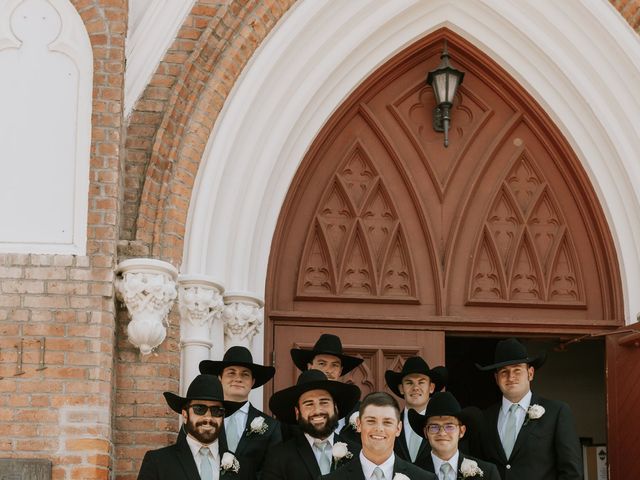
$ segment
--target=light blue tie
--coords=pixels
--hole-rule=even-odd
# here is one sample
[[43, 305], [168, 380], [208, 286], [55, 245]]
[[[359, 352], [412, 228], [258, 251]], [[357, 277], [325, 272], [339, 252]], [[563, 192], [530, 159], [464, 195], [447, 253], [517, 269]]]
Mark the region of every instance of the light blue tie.
[[515, 444], [516, 438], [516, 414], [519, 404], [512, 404], [507, 415], [507, 419], [504, 432], [504, 437], [502, 442], [503, 446], [507, 459], [509, 458], [513, 450]]
[[209, 447], [201, 447], [199, 451], [202, 456], [200, 467], [200, 474], [201, 480], [213, 480], [213, 469], [210, 461], [212, 456]]
[[422, 440], [422, 437], [418, 436], [413, 430], [412, 428], [407, 431], [409, 453], [410, 453], [411, 462], [415, 462]]
[[384, 473], [381, 468], [376, 466], [373, 471], [373, 478], [375, 478], [377, 480], [381, 480], [385, 478]]
[[317, 440], [314, 442], [314, 446], [319, 453], [319, 460], [318, 462], [320, 470], [323, 475], [330, 473], [331, 467], [331, 459], [328, 452], [331, 448], [329, 441], [323, 441]]
[[228, 420], [225, 431], [226, 433], [227, 446], [230, 451], [235, 453], [239, 442], [240, 438], [238, 431], [238, 415], [234, 414], [228, 418]]
[[455, 480], [455, 473], [452, 467], [449, 463], [445, 462], [440, 466], [440, 470], [442, 478], [442, 480]]

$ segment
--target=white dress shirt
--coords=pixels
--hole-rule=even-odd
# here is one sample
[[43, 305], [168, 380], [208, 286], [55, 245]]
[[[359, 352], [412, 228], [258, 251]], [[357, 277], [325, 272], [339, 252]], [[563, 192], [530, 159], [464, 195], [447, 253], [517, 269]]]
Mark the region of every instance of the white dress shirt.
[[249, 412], [250, 402], [248, 401], [243, 404], [243, 406], [231, 415], [224, 419], [225, 430], [229, 430], [228, 429], [229, 422], [231, 417], [235, 417], [235, 424], [237, 428], [238, 435], [238, 439], [242, 438], [242, 435], [246, 427]]
[[455, 473], [456, 471], [456, 478], [457, 478], [457, 468], [459, 456], [459, 450], [456, 450], [456, 452], [450, 459], [445, 461], [441, 459], [432, 452], [431, 451], [432, 462], [433, 460], [434, 470], [439, 480], [444, 480], [440, 471], [441, 465], [445, 463], [449, 463]]
[[[526, 413], [530, 405], [532, 396], [532, 392], [530, 391], [518, 402], [519, 408], [516, 409], [516, 439], [522, 427], [526, 417]], [[502, 400], [502, 405], [500, 411], [499, 411], [497, 427], [501, 441], [502, 439], [503, 441], [505, 432], [507, 415], [512, 404], [513, 403], [503, 397]]]
[[393, 480], [393, 469], [395, 461], [395, 456], [392, 451], [391, 455], [383, 464], [377, 465], [366, 458], [362, 450], [359, 455], [359, 459], [361, 464], [365, 480], [375, 480], [375, 477], [373, 476], [373, 472], [376, 467], [379, 467], [383, 472], [385, 480]]
[[200, 452], [201, 447], [207, 447], [210, 449], [212, 456], [212, 460], [213, 480], [219, 480], [220, 464], [219, 446], [217, 440], [211, 444], [207, 445], [202, 444], [188, 434], [186, 439], [198, 470], [199, 475], [201, 475], [201, 464], [203, 456]]

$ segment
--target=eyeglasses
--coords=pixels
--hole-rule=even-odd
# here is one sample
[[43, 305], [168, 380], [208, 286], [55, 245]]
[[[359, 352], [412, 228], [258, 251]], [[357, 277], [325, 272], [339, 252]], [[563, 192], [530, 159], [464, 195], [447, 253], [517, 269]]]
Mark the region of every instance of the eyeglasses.
[[196, 415], [204, 416], [208, 410], [212, 417], [224, 417], [225, 413], [225, 408], [221, 406], [216, 405], [212, 406], [208, 406], [203, 404], [193, 404], [188, 408], [191, 408]]
[[446, 433], [453, 434], [460, 425], [448, 423], [443, 425], [435, 424], [428, 424], [426, 427], [427, 432], [431, 434], [438, 434], [442, 429]]

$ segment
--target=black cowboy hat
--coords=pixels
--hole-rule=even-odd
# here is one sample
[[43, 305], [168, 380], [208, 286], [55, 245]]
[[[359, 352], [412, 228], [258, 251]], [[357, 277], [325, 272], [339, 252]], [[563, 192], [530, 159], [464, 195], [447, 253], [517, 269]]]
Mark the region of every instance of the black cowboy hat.
[[434, 392], [438, 392], [444, 388], [448, 381], [448, 371], [446, 367], [440, 366], [430, 369], [425, 360], [418, 356], [408, 357], [399, 373], [392, 370], [385, 371], [385, 381], [390, 390], [398, 397], [405, 398], [400, 392], [398, 386], [402, 383], [402, 379], [409, 374], [423, 374], [429, 377], [431, 381], [435, 385]]
[[221, 383], [217, 376], [205, 374], [201, 374], [196, 376], [189, 386], [185, 398], [171, 392], [164, 392], [163, 394], [167, 403], [171, 409], [178, 413], [181, 413], [185, 404], [192, 400], [205, 400], [222, 402], [225, 409], [225, 416], [229, 416], [241, 407], [246, 402], [237, 402], [225, 401]]
[[277, 392], [273, 394], [269, 402], [269, 407], [277, 419], [282, 422], [290, 424], [296, 424], [297, 422], [295, 411], [299, 397], [306, 392], [313, 390], [325, 390], [330, 393], [337, 408], [339, 418], [345, 417], [354, 407], [357, 403], [360, 397], [360, 389], [355, 385], [336, 381], [328, 380], [325, 374], [319, 370], [311, 369], [302, 372], [299, 376], [296, 385]]
[[424, 427], [430, 417], [439, 416], [451, 416], [457, 418], [461, 423], [466, 425], [468, 420], [467, 416], [454, 396], [449, 392], [438, 392], [433, 394], [429, 401], [424, 416], [413, 409], [408, 410], [408, 418], [411, 428], [420, 436], [426, 438], [424, 431]]
[[337, 357], [341, 360], [342, 366], [342, 375], [346, 374], [358, 366], [363, 362], [362, 358], [346, 355], [344, 355], [341, 341], [338, 336], [331, 334], [322, 334], [311, 350], [296, 348], [290, 350], [291, 357], [294, 363], [299, 370], [303, 371], [307, 370], [307, 364], [312, 363], [314, 357], [320, 354], [332, 355]]
[[222, 360], [220, 361], [204, 360], [200, 362], [199, 367], [200, 372], [204, 374], [210, 374], [218, 376], [222, 375], [223, 370], [227, 367], [234, 366], [240, 366], [248, 368], [250, 370], [255, 381], [252, 388], [257, 388], [263, 385], [271, 379], [275, 373], [275, 368], [271, 366], [265, 366], [254, 363], [251, 352], [246, 347], [240, 346], [233, 346], [226, 351]]
[[536, 369], [540, 368], [544, 363], [546, 359], [546, 353], [544, 352], [536, 356], [529, 356], [525, 346], [515, 338], [509, 338], [498, 342], [496, 346], [494, 357], [494, 363], [486, 366], [482, 366], [476, 363], [476, 367], [482, 371], [496, 370], [506, 366], [524, 363], [531, 365]]

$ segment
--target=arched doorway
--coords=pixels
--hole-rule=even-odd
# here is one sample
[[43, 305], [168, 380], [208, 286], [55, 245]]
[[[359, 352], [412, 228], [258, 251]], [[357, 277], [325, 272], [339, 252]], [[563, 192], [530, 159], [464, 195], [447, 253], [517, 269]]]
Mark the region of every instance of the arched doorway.
[[[370, 76], [336, 111], [310, 147], [289, 191], [278, 222], [270, 258], [266, 296], [268, 310], [267, 351], [273, 349], [278, 368], [275, 389], [290, 384], [296, 374], [288, 361], [289, 347], [310, 345], [322, 331], [338, 331], [350, 350], [366, 358], [362, 368], [351, 374], [351, 380], [363, 385], [365, 391], [382, 388], [382, 371], [396, 367], [403, 357], [420, 352], [432, 363], [444, 363], [447, 335], [552, 337], [564, 339], [618, 327], [624, 324], [621, 288], [616, 255], [604, 215], [579, 160], [552, 121], [526, 91], [492, 60], [467, 41], [443, 28], [404, 50]], [[441, 136], [431, 129], [432, 92], [423, 82], [427, 72], [437, 66], [445, 37], [454, 63], [467, 73], [454, 105], [450, 148], [444, 149]]]

